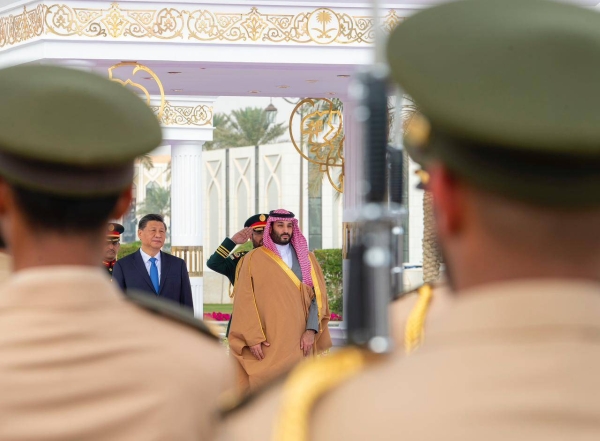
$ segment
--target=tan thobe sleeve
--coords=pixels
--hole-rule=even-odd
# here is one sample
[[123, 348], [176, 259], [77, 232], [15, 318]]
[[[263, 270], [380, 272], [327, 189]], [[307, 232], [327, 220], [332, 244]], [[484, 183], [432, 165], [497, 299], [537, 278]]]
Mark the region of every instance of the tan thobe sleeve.
[[251, 346], [266, 341], [262, 326], [260, 316], [256, 304], [252, 275], [252, 253], [250, 253], [240, 262], [241, 268], [236, 279], [233, 293], [234, 297], [232, 320], [229, 336], [229, 343], [230, 349], [240, 356], [244, 346]]
[[317, 352], [321, 352], [328, 349], [332, 346], [331, 336], [330, 335], [328, 326], [330, 318], [330, 311], [328, 303], [327, 288], [322, 270], [314, 254], [310, 253], [310, 257], [315, 270], [318, 281], [313, 281], [313, 283], [319, 283], [321, 290], [321, 309], [319, 312], [320, 330], [316, 337], [317, 345]]

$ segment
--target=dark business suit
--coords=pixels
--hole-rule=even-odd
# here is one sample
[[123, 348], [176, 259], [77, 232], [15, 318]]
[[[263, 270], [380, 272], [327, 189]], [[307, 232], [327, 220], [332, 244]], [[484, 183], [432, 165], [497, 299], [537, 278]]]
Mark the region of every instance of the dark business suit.
[[[193, 309], [193, 305], [191, 287], [188, 273], [185, 262], [179, 258], [161, 251], [160, 256], [161, 263], [159, 297], [170, 300], [179, 304]], [[143, 291], [151, 295], [156, 295], [153, 285], [142, 257], [139, 250], [118, 260], [113, 269], [113, 279], [124, 291], [131, 290]]]

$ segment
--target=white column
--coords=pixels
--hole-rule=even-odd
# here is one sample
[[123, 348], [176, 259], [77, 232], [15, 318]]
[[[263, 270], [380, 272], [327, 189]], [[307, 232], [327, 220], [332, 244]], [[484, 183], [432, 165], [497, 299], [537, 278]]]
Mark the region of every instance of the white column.
[[[164, 140], [171, 145], [171, 248], [172, 254], [185, 260], [190, 278], [195, 315], [201, 319], [203, 312], [203, 277], [204, 257], [203, 242], [204, 220], [203, 202], [205, 190], [203, 184], [204, 165], [202, 158], [202, 147], [204, 142], [213, 140], [212, 105], [217, 97], [178, 96], [166, 98], [161, 120]], [[160, 97], [152, 97], [152, 105], [155, 112], [159, 111]]]
[[203, 309], [203, 247], [203, 188], [202, 184], [203, 176], [202, 147], [205, 141], [183, 141], [181, 142], [172, 142], [171, 147], [172, 160], [171, 165], [171, 241], [173, 254], [184, 259], [187, 264], [192, 290], [195, 314], [202, 317]]
[[[343, 203], [343, 227], [342, 232], [343, 264], [343, 290], [344, 300], [342, 317], [346, 318], [346, 312], [349, 272], [349, 261], [346, 254], [356, 238], [356, 223], [358, 212], [362, 204], [363, 196], [362, 191], [363, 167], [362, 153], [363, 155], [362, 145], [363, 141], [360, 123], [355, 120], [355, 111], [356, 105], [350, 98], [344, 101], [344, 125], [345, 143], [344, 147], [345, 169]], [[342, 331], [341, 335], [335, 335], [334, 338], [345, 338], [345, 325], [343, 321], [340, 327]]]

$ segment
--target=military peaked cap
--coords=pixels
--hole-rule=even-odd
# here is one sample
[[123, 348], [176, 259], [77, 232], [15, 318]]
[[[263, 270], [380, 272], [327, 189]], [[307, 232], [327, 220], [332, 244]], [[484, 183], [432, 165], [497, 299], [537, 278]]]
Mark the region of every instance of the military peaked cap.
[[427, 121], [420, 119], [407, 131], [406, 144], [425, 165], [433, 159], [439, 160], [464, 180], [487, 190], [539, 205], [581, 208], [600, 205], [600, 113], [597, 108], [600, 95], [600, 14], [589, 9], [545, 0], [463, 0], [440, 5], [416, 14], [398, 26], [390, 37], [387, 50], [392, 76], [406, 93], [412, 97]]
[[162, 141], [161, 129], [156, 117], [148, 106], [135, 94], [121, 85], [97, 75], [77, 70], [53, 66], [23, 65], [0, 70], [0, 174], [10, 182], [32, 189], [54, 194], [70, 196], [104, 195], [118, 192], [130, 185], [133, 177], [133, 162], [135, 158], [156, 148]]
[[244, 223], [244, 227], [246, 228], [251, 227], [256, 231], [263, 231], [266, 225], [266, 222], [269, 216], [268, 214], [256, 214], [251, 217]]
[[109, 222], [107, 228], [107, 240], [114, 242], [118, 242], [120, 239], [121, 234], [124, 232], [124, 227], [120, 224], [112, 222]]

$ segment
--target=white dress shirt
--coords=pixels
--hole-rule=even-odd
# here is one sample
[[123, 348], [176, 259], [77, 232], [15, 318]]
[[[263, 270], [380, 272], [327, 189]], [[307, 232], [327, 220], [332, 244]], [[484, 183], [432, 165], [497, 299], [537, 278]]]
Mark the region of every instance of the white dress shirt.
[[293, 258], [292, 254], [294, 251], [293, 252], [291, 245], [288, 243], [287, 245], [283, 245], [275, 244], [283, 261], [284, 261], [291, 270], [293, 262]]
[[[316, 301], [316, 295], [312, 300], [309, 311], [306, 328], [308, 330], [312, 330], [316, 333], [318, 333], [320, 327], [318, 313], [318, 307]], [[291, 270], [293, 262], [293, 258], [292, 253], [295, 252], [289, 242], [287, 245], [283, 245], [275, 244], [280, 254], [282, 259], [287, 265]]]
[[[150, 261], [151, 256], [146, 253], [140, 248], [140, 252], [148, 273], [150, 275], [151, 262]], [[158, 274], [159, 280], [160, 282], [161, 272], [161, 254], [160, 252], [155, 256], [156, 260], [156, 265], [158, 269]]]

